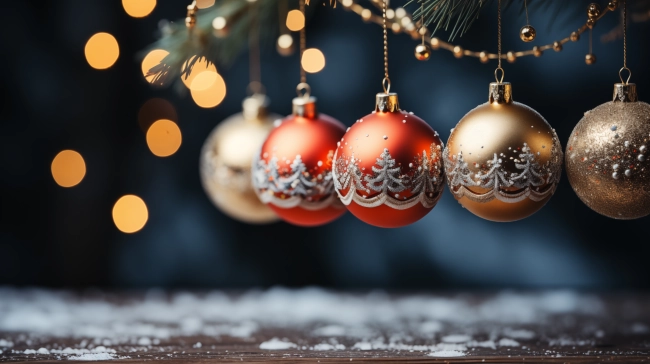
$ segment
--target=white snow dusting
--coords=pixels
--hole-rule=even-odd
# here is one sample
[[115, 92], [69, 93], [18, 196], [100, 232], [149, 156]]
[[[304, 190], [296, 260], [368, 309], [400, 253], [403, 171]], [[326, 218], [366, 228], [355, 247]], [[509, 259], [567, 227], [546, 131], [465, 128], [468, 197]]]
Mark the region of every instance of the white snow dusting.
[[273, 339], [264, 342], [260, 344], [259, 348], [265, 350], [284, 350], [288, 349], [297, 348], [297, 344], [290, 342], [281, 340], [277, 338], [273, 338]]

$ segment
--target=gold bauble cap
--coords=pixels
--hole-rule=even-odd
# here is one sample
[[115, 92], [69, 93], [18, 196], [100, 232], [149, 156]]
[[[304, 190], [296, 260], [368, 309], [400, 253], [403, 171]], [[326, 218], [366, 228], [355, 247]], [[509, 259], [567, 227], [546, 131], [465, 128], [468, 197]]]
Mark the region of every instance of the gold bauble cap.
[[307, 118], [312, 119], [316, 118], [318, 113], [316, 106], [316, 98], [311, 96], [306, 95], [297, 97], [292, 100], [293, 108], [293, 115]]
[[636, 88], [636, 84], [632, 83], [614, 83], [613, 100], [615, 102], [638, 102], [638, 97]]
[[267, 109], [270, 102], [269, 98], [262, 94], [257, 93], [247, 98], [242, 102], [242, 106], [244, 119], [252, 121], [259, 120], [263, 120], [268, 113]]
[[512, 88], [510, 82], [491, 82], [489, 88], [489, 104], [508, 104], [512, 102]]
[[376, 105], [375, 112], [395, 112], [400, 110], [399, 106], [397, 93], [378, 93], [376, 96]]

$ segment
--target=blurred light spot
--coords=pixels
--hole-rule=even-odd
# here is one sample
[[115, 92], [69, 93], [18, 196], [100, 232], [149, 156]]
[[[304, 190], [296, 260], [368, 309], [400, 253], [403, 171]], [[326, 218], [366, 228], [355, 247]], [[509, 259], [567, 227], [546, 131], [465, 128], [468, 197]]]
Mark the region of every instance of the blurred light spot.
[[119, 46], [117, 40], [110, 34], [101, 32], [93, 35], [86, 44], [85, 49], [85, 56], [90, 66], [96, 69], [106, 69], [111, 67], [115, 63], [119, 56]]
[[301, 62], [302, 66], [306, 72], [311, 73], [316, 73], [322, 70], [325, 66], [325, 58], [322, 52], [318, 49], [315, 48], [311, 48], [304, 51]]
[[138, 124], [145, 133], [155, 121], [162, 119], [167, 119], [176, 122], [178, 121], [177, 113], [173, 105], [167, 100], [159, 98], [153, 98], [146, 101], [141, 107], [138, 114]]
[[122, 0], [122, 4], [126, 13], [132, 17], [137, 18], [141, 18], [146, 16], [150, 14], [154, 9], [156, 5], [156, 0]]
[[363, 20], [367, 21], [371, 18], [372, 14], [372, 12], [368, 9], [363, 9], [361, 13], [361, 16]]
[[[199, 107], [206, 108], [210, 108], [215, 107], [222, 102], [226, 95], [226, 85], [222, 77], [218, 73], [213, 73], [217, 76], [213, 80], [212, 84], [208, 88], [197, 90], [191, 88], [191, 94], [194, 101]], [[212, 76], [208, 72], [204, 72], [196, 76], [196, 78], [193, 82], [198, 87], [212, 80]]]
[[226, 19], [223, 17], [220, 16], [213, 19], [212, 25], [215, 30], [223, 30], [225, 27], [227, 23]]
[[215, 0], [196, 0], [196, 5], [199, 9], [203, 9], [208, 8], [214, 5], [215, 4]]
[[303, 13], [299, 10], [292, 10], [287, 13], [286, 25], [289, 30], [294, 31], [300, 31], [305, 25], [305, 17]]
[[389, 19], [393, 19], [395, 16], [395, 11], [392, 9], [387, 9], [386, 12], [386, 17]]
[[52, 162], [51, 167], [52, 176], [57, 184], [62, 187], [72, 187], [80, 183], [86, 174], [86, 166], [83, 157], [77, 152], [73, 150], [63, 150], [56, 155]]
[[147, 207], [143, 200], [139, 197], [134, 195], [125, 195], [118, 200], [113, 207], [112, 214], [113, 220], [117, 228], [124, 233], [134, 233], [142, 229], [148, 220], [148, 212]]
[[405, 16], [406, 14], [406, 13], [405, 9], [400, 7], [395, 10], [395, 15], [397, 18], [401, 18]]
[[145, 78], [148, 82], [151, 82], [155, 76], [153, 75], [147, 76], [148, 71], [153, 67], [159, 64], [170, 52], [160, 49], [156, 49], [149, 52], [145, 57], [142, 62], [142, 71]]
[[[191, 89], [192, 82], [197, 75], [205, 71], [211, 71], [217, 73], [216, 67], [213, 62], [209, 64], [205, 57], [195, 62], [187, 78], [185, 74], [181, 75], [181, 79], [187, 88]], [[186, 65], [185, 63], [182, 67], [181, 71], [185, 73]], [[193, 56], [188, 62], [189, 64], [197, 56]]]
[[180, 130], [176, 123], [170, 120], [162, 119], [153, 123], [148, 130], [146, 135], [147, 145], [153, 154], [159, 157], [166, 157], [174, 154], [180, 147], [182, 140], [182, 135]]
[[353, 2], [353, 0], [342, 0], [342, 3], [344, 7], [348, 7], [352, 6]]
[[190, 87], [191, 90], [198, 91], [203, 91], [209, 89], [217, 80], [219, 76], [216, 72], [208, 71], [203, 71], [194, 78]]
[[293, 44], [293, 37], [289, 34], [283, 34], [278, 38], [278, 42], [277, 43], [280, 48], [285, 49], [291, 48]]

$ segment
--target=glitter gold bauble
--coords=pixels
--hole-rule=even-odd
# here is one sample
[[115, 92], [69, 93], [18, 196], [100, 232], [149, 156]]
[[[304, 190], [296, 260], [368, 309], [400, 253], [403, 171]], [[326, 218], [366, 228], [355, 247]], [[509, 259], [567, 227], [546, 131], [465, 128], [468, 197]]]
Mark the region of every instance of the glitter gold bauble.
[[316, 99], [306, 94], [293, 100], [293, 114], [285, 118], [272, 130], [256, 156], [254, 164], [253, 183], [260, 200], [268, 205], [282, 219], [292, 224], [302, 226], [316, 226], [328, 223], [343, 215], [347, 211], [335, 194], [332, 172], [333, 160], [337, 142], [345, 132], [345, 126], [337, 120], [316, 110]]
[[650, 111], [650, 104], [637, 101], [636, 84], [615, 84], [614, 100], [601, 105], [586, 113], [576, 126], [571, 135], [566, 149], [566, 168], [569, 182], [580, 199], [594, 211], [614, 219], [636, 219], [650, 214]]
[[350, 212], [362, 221], [375, 226], [389, 228], [405, 226], [417, 221], [427, 214], [437, 203], [444, 189], [444, 175], [441, 157], [443, 144], [438, 135], [426, 122], [413, 114], [399, 109], [397, 95], [393, 93], [379, 93], [377, 97], [375, 111], [359, 120], [350, 127], [338, 144], [336, 152], [334, 174], [336, 191]]
[[562, 149], [555, 132], [542, 116], [534, 110], [525, 105], [512, 101], [511, 85], [507, 83], [491, 83], [490, 87], [489, 102], [478, 106], [463, 117], [452, 131], [443, 155], [446, 177], [451, 192], [461, 205], [474, 214], [487, 220], [506, 222], [522, 219], [531, 215], [543, 207], [553, 194], [561, 176], [562, 156]]
[[536, 32], [535, 28], [530, 25], [524, 25], [520, 30], [520, 36], [521, 40], [525, 42], [529, 42], [533, 41], [536, 37]]
[[277, 221], [278, 217], [273, 211], [259, 200], [253, 188], [251, 180], [251, 170], [253, 158], [260, 148], [273, 126], [273, 121], [282, 118], [278, 115], [270, 114], [266, 111], [268, 100], [265, 96], [257, 94], [244, 100], [243, 105], [243, 112], [234, 115], [221, 122], [210, 134], [206, 140], [201, 151], [200, 168], [201, 181], [204, 189], [214, 204], [224, 213], [237, 220], [248, 223], [261, 224]]

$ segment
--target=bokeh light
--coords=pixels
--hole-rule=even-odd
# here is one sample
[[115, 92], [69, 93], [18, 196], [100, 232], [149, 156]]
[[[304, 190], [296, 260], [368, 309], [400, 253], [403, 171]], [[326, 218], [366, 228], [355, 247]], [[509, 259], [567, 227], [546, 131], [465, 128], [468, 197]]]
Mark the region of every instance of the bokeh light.
[[310, 48], [305, 50], [303, 54], [301, 62], [302, 66], [306, 72], [311, 73], [316, 73], [321, 71], [325, 66], [325, 58], [323, 53], [318, 49], [314, 48]]
[[286, 49], [292, 47], [293, 43], [293, 37], [289, 34], [282, 34], [278, 39], [277, 44], [279, 48]]
[[156, 0], [122, 0], [122, 4], [126, 13], [132, 17], [136, 18], [140, 18], [145, 17], [153, 11], [156, 6]]
[[191, 94], [194, 101], [199, 107], [206, 108], [210, 108], [215, 107], [222, 102], [226, 95], [226, 85], [223, 79], [219, 74], [215, 73], [216, 77], [214, 77], [207, 72], [202, 72], [204, 73], [198, 74], [192, 84], [198, 88], [203, 87], [208, 83], [213, 82], [209, 87], [200, 89], [195, 89], [191, 86]]
[[219, 16], [220, 17], [215, 17], [212, 22], [212, 25], [215, 30], [220, 30], [224, 29], [227, 23], [227, 22], [226, 18]]
[[182, 142], [182, 134], [177, 124], [170, 120], [164, 118], [153, 123], [146, 133], [146, 140], [149, 148], [153, 154], [159, 157], [165, 157], [173, 155], [180, 147]]
[[305, 17], [303, 13], [299, 10], [292, 10], [287, 13], [286, 25], [289, 30], [294, 31], [300, 31], [305, 25]]
[[215, 4], [215, 0], [196, 0], [196, 5], [199, 9], [203, 9], [208, 8], [214, 5]]
[[148, 71], [153, 67], [159, 64], [170, 52], [160, 49], [154, 49], [147, 54], [144, 58], [141, 65], [142, 69], [143, 75], [147, 81], [147, 82], [152, 83], [151, 82], [155, 76], [153, 75], [147, 76]]
[[51, 172], [54, 179], [57, 184], [62, 187], [73, 187], [80, 183], [83, 179], [86, 173], [86, 166], [83, 157], [77, 152], [73, 150], [63, 150], [56, 155], [51, 164]]
[[91, 67], [99, 70], [110, 68], [117, 60], [119, 56], [119, 46], [117, 40], [110, 33], [101, 32], [93, 35], [88, 41], [85, 46], [85, 54], [87, 61]]
[[113, 220], [117, 228], [124, 233], [134, 233], [142, 229], [145, 225], [148, 219], [148, 212], [146, 204], [140, 197], [133, 195], [125, 195], [118, 200], [113, 207], [112, 214]]
[[[193, 67], [191, 69], [190, 73], [186, 79], [186, 75], [181, 75], [181, 79], [185, 86], [191, 89], [192, 82], [197, 75], [205, 71], [210, 71], [216, 73], [217, 71], [216, 66], [212, 63], [208, 64], [208, 62], [204, 56], [203, 58], [195, 62]], [[185, 72], [186, 66], [184, 63], [182, 67], [182, 72]], [[190, 59], [189, 63], [197, 56], [195, 56]]]
[[155, 121], [162, 119], [167, 119], [178, 123], [178, 117], [174, 106], [167, 100], [160, 98], [153, 98], [146, 101], [141, 107], [138, 114], [138, 123], [142, 131], [146, 132]]

